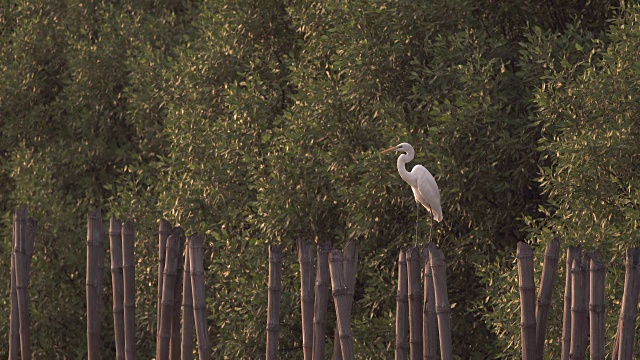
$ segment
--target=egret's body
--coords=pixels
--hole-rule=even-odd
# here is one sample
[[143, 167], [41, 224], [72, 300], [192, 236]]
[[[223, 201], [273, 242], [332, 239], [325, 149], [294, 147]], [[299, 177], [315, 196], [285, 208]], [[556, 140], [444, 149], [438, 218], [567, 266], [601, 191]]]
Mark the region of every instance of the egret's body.
[[[413, 147], [407, 143], [401, 143], [401, 144], [383, 151], [382, 153], [393, 151], [405, 153], [398, 157], [397, 164], [398, 171], [402, 179], [410, 185], [416, 201], [417, 213], [419, 208], [418, 203], [422, 204], [431, 214], [434, 219], [439, 223], [443, 218], [440, 200], [440, 194], [438, 186], [432, 174], [422, 165], [416, 165], [410, 172], [406, 170], [405, 164], [413, 160], [415, 153]], [[416, 223], [416, 242], [417, 236], [418, 217]]]

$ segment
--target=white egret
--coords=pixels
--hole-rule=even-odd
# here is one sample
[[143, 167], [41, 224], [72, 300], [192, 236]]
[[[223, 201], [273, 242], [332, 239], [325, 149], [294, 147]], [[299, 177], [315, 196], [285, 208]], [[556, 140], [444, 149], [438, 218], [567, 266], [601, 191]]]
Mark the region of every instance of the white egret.
[[[399, 156], [397, 160], [397, 167], [401, 178], [411, 186], [416, 202], [416, 247], [418, 240], [419, 208], [419, 203], [423, 205], [432, 215], [433, 219], [439, 222], [443, 219], [443, 216], [440, 201], [440, 194], [438, 186], [433, 176], [426, 168], [421, 165], [415, 165], [410, 173], [405, 169], [405, 164], [413, 160], [415, 153], [413, 147], [407, 143], [402, 143], [381, 152], [385, 153], [393, 151], [406, 153]], [[430, 239], [431, 237], [431, 228], [430, 230]]]

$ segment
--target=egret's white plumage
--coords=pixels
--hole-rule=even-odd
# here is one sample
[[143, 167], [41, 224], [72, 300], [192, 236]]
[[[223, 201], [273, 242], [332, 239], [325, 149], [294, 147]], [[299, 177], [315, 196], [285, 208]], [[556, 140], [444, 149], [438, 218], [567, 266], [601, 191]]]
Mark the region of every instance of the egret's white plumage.
[[422, 165], [416, 165], [409, 173], [404, 165], [414, 159], [415, 153], [413, 147], [407, 143], [402, 143], [398, 145], [385, 150], [381, 153], [394, 152], [405, 152], [397, 158], [397, 165], [398, 171], [402, 179], [410, 185], [414, 195], [416, 202], [422, 204], [432, 215], [434, 220], [440, 222], [443, 218], [440, 200], [440, 194], [438, 186], [432, 174]]

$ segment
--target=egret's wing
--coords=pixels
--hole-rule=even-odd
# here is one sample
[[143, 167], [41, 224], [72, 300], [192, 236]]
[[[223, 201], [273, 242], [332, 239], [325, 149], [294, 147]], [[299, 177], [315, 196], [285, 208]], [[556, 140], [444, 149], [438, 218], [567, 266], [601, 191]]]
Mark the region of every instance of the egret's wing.
[[421, 165], [416, 165], [410, 172], [416, 174], [417, 180], [417, 192], [416, 194], [419, 202], [423, 204], [433, 215], [435, 220], [439, 222], [443, 219], [440, 201], [440, 194], [438, 186], [432, 174], [425, 168]]

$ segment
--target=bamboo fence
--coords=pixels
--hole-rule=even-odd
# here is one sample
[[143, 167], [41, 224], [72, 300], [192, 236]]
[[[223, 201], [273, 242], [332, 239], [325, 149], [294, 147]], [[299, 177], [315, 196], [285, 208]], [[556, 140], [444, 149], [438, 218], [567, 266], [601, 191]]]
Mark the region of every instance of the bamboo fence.
[[[186, 238], [182, 229], [162, 219], [159, 229], [158, 292], [159, 296], [156, 360], [192, 359], [194, 354], [194, 334], [197, 341], [197, 353], [200, 360], [210, 360], [212, 355], [208, 336], [204, 278], [204, 238], [197, 234]], [[448, 360], [454, 358], [451, 338], [451, 309], [448, 296], [444, 255], [433, 243], [420, 248], [404, 248], [399, 251], [396, 315], [395, 359], [438, 359]], [[355, 241], [347, 243], [343, 252], [331, 248], [330, 243], [319, 243], [315, 258], [313, 242], [298, 241], [298, 260], [300, 265], [302, 329], [302, 357], [306, 359], [324, 359], [327, 345], [327, 312], [329, 305], [329, 289], [333, 298], [336, 317], [334, 344], [334, 359], [355, 359], [354, 338], [351, 329], [351, 312], [356, 292], [358, 257]], [[606, 268], [596, 252], [584, 252], [580, 246], [569, 247], [566, 252], [565, 285], [560, 359], [605, 359], [605, 308]], [[530, 245], [519, 243], [517, 248], [518, 281], [521, 305], [521, 342], [523, 359], [543, 359], [553, 289], [557, 280], [560, 257], [560, 240], [555, 238], [546, 246], [537, 296], [534, 275], [534, 252]], [[121, 222], [112, 216], [109, 224], [110, 256], [116, 360], [135, 360], [135, 260], [134, 253], [135, 233], [132, 221]], [[28, 288], [37, 222], [24, 210], [17, 210], [15, 214], [11, 260], [11, 306], [9, 328], [9, 360], [31, 359], [31, 349]], [[86, 272], [87, 330], [87, 359], [99, 359], [101, 355], [101, 320], [104, 267], [104, 239], [107, 234], [100, 211], [96, 210], [87, 216], [87, 268]], [[629, 248], [626, 253], [624, 289], [616, 335], [611, 348], [611, 358], [615, 360], [632, 360], [640, 286], [640, 248]], [[282, 293], [282, 246], [269, 246], [269, 273], [266, 359], [273, 360], [278, 356], [280, 301]]]

